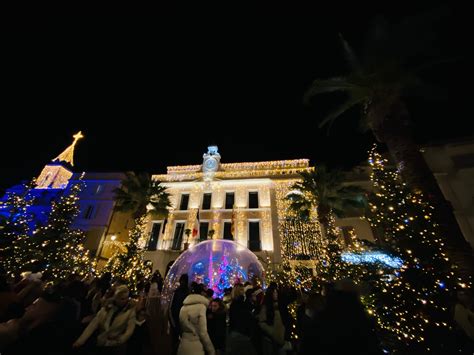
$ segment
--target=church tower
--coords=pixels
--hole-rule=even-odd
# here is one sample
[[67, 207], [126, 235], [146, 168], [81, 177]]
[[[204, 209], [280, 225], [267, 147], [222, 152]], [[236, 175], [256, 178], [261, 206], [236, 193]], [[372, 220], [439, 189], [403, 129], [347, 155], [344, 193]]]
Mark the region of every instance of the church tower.
[[80, 131], [73, 136], [74, 140], [72, 144], [68, 147], [48, 164], [44, 167], [37, 179], [37, 189], [64, 189], [67, 185], [73, 173], [71, 169], [74, 165], [73, 158], [75, 146], [78, 140], [84, 137]]

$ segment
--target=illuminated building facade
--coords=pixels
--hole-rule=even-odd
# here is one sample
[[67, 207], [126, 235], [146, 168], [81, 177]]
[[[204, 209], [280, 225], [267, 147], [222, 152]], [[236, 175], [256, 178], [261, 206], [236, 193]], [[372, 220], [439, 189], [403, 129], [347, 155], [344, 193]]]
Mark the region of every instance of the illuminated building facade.
[[[36, 180], [36, 187], [31, 192], [34, 202], [27, 211], [32, 217], [30, 228], [31, 233], [38, 226], [46, 224], [53, 202], [69, 192], [70, 188], [75, 184], [82, 183], [82, 189], [79, 195], [79, 202], [80, 212], [73, 223], [73, 227], [85, 231], [87, 237], [83, 244], [94, 254], [100, 252], [99, 247], [103, 248], [102, 253], [108, 257], [112, 254], [115, 248], [107, 243], [105, 236], [111, 234], [119, 242], [128, 240], [128, 231], [132, 218], [128, 214], [114, 212], [114, 189], [119, 187], [126, 174], [120, 173], [74, 173], [74, 149], [79, 139], [83, 138], [83, 133], [79, 132], [73, 136], [74, 142], [43, 168]], [[7, 190], [0, 202], [0, 214], [6, 216], [6, 209], [2, 207], [2, 202], [6, 202], [9, 192], [21, 193], [24, 188], [24, 185], [15, 185]]]
[[[169, 166], [166, 174], [154, 175], [153, 178], [163, 183], [167, 188], [171, 196], [172, 207], [167, 219], [150, 220], [147, 227], [148, 239], [148, 250], [146, 258], [153, 261], [154, 267], [164, 271], [169, 263], [174, 260], [184, 248], [192, 246], [202, 240], [213, 239], [231, 239], [248, 248], [263, 259], [268, 256], [275, 262], [281, 262], [281, 226], [285, 221], [287, 204], [285, 198], [293, 184], [300, 179], [299, 172], [312, 170], [307, 159], [241, 163], [221, 163], [221, 157], [216, 146], [210, 146], [203, 156], [202, 165]], [[358, 224], [361, 218], [357, 218]]]

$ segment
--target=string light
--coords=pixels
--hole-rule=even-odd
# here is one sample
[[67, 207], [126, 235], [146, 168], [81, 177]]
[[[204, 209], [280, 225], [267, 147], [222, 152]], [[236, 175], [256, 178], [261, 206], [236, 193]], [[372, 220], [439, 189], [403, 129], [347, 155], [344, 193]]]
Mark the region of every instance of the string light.
[[[296, 175], [303, 171], [312, 171], [313, 167], [309, 167], [309, 159], [298, 159], [296, 160], [290, 160], [238, 163], [234, 163], [220, 164], [219, 170], [215, 172], [214, 177], [220, 179], [230, 178], [257, 177], [283, 175]], [[167, 174], [158, 175], [154, 175], [153, 178], [158, 180], [167, 182], [189, 180], [202, 179], [205, 175], [202, 171], [202, 165], [188, 165], [184, 166], [172, 166], [167, 168]]]
[[[27, 233], [20, 238], [21, 242], [16, 244], [14, 253], [17, 269], [12, 271], [17, 272], [23, 270], [31, 270], [39, 267], [43, 272], [47, 274], [46, 278], [50, 281], [55, 282], [66, 277], [71, 274], [77, 274], [83, 276], [90, 272], [94, 269], [94, 264], [90, 261], [89, 253], [82, 244], [85, 235], [83, 231], [71, 227], [73, 221], [79, 212], [78, 199], [78, 195], [81, 190], [81, 184], [73, 184], [66, 195], [62, 196], [56, 201], [52, 203], [52, 207], [46, 225], [40, 227], [33, 231], [31, 237]], [[26, 190], [28, 195], [35, 184], [32, 182]], [[22, 212], [27, 216], [26, 210]]]
[[444, 349], [444, 353], [449, 353], [456, 344], [448, 344], [450, 338], [449, 333], [453, 326], [452, 317], [448, 311], [450, 304], [449, 292], [455, 289], [455, 269], [444, 256], [442, 237], [438, 224], [433, 220], [433, 208], [424, 198], [420, 192], [413, 192], [401, 181], [397, 171], [386, 168], [387, 160], [381, 157], [374, 146], [369, 155], [369, 163], [372, 169], [371, 178], [375, 192], [370, 196], [368, 221], [381, 237], [379, 241], [403, 260], [403, 265], [389, 280], [382, 278], [376, 283], [374, 293], [365, 299], [366, 304], [374, 311], [382, 340], [395, 350], [403, 352], [408, 350], [423, 353], [433, 348]]
[[388, 255], [386, 253], [375, 251], [369, 251], [360, 253], [347, 252], [343, 252], [341, 255], [342, 261], [354, 264], [371, 263], [376, 264], [380, 263], [392, 268], [399, 268], [403, 265], [403, 261], [399, 258]]
[[36, 185], [36, 181], [32, 179], [31, 183], [23, 184], [21, 193], [15, 192], [8, 192], [6, 201], [2, 202], [0, 206], [0, 211], [7, 216], [0, 227], [1, 242], [0, 245], [0, 254], [4, 268], [8, 273], [13, 274], [22, 268], [25, 261], [24, 254], [29, 246], [30, 224], [33, 220], [33, 216], [30, 211], [30, 208], [34, 202], [34, 198], [32, 195], [32, 190]]
[[140, 242], [145, 234], [147, 216], [144, 215], [135, 219], [135, 224], [129, 233], [130, 236], [129, 241], [125, 244], [124, 249], [118, 249], [116, 253], [109, 259], [102, 271], [103, 272], [110, 272], [114, 277], [119, 278], [126, 282], [131, 292], [135, 294], [137, 293], [137, 286], [139, 282], [149, 278], [151, 274], [151, 266], [146, 263], [144, 259], [145, 250], [141, 246]]

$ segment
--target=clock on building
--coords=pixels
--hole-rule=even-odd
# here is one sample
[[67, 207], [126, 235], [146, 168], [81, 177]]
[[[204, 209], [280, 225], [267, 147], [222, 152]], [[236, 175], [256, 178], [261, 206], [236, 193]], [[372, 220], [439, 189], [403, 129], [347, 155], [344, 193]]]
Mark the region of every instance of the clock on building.
[[202, 169], [206, 172], [212, 172], [217, 170], [218, 164], [217, 160], [215, 158], [211, 157], [207, 158], [204, 163], [204, 169]]
[[209, 146], [208, 148], [208, 152], [203, 154], [203, 162], [202, 169], [205, 174], [208, 178], [212, 178], [213, 174], [212, 173], [216, 172], [218, 169], [221, 157], [219, 153], [218, 154], [218, 150], [217, 146]]

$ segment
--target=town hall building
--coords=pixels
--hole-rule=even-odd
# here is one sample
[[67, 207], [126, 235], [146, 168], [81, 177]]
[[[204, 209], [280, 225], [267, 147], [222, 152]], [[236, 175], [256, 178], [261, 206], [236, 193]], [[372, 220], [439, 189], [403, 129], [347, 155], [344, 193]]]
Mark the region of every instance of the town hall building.
[[[166, 219], [150, 220], [147, 227], [148, 238], [146, 258], [153, 262], [154, 267], [164, 271], [169, 264], [176, 259], [182, 250], [206, 239], [226, 239], [233, 240], [252, 251], [262, 260], [268, 258], [277, 263], [281, 261], [281, 243], [288, 204], [285, 198], [291, 190], [291, 186], [299, 180], [301, 172], [313, 170], [308, 159], [235, 163], [223, 163], [217, 146], [209, 146], [207, 151], [203, 156], [202, 164], [167, 167], [167, 174], [154, 175], [153, 178], [163, 183], [171, 197], [172, 206]], [[354, 218], [347, 220], [359, 234], [369, 233], [368, 238], [372, 238], [370, 227], [366, 221], [359, 218]], [[338, 221], [340, 226], [348, 222]]]

